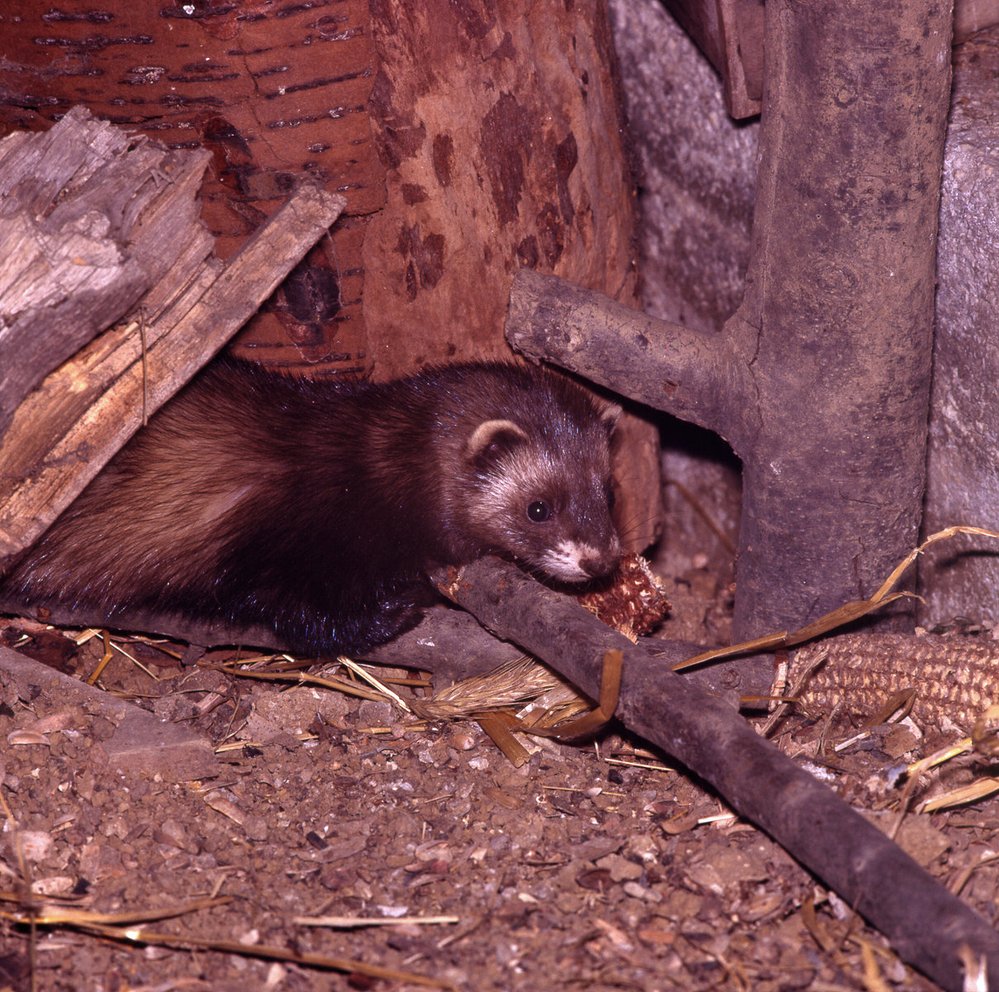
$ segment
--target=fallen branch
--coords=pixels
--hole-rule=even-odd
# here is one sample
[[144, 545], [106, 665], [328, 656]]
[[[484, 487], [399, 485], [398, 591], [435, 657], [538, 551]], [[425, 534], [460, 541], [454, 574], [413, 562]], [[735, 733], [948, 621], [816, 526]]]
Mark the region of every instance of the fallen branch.
[[999, 974], [999, 934], [840, 798], [754, 732], [734, 709], [668, 670], [662, 662], [596, 620], [569, 599], [540, 585], [510, 564], [489, 558], [436, 576], [442, 592], [475, 616], [490, 630], [545, 661], [592, 698], [598, 697], [604, 653], [615, 648], [624, 652], [624, 670], [617, 715], [622, 722], [705, 779], [742, 816], [759, 826], [889, 939], [900, 957], [949, 990], [962, 990], [967, 948], [975, 958], [985, 958], [990, 974]]
[[739, 415], [750, 417], [752, 388], [744, 361], [728, 338], [656, 319], [594, 291], [573, 285], [557, 277], [521, 268], [512, 282], [505, 333], [512, 347], [530, 358], [554, 362], [620, 395], [710, 429], [728, 439], [738, 451], [752, 425], [739, 423]]

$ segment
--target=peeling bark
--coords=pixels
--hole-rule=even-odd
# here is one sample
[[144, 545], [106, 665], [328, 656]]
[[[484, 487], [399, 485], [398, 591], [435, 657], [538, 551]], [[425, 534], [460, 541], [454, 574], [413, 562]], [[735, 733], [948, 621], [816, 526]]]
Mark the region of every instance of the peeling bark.
[[372, 143], [366, 106], [375, 71], [367, 0], [342, 0], [281, 6], [255, 0], [240, 4], [169, 1], [139, 4], [114, 0], [100, 9], [56, 8], [39, 0], [28, 0], [3, 21], [4, 59], [0, 69], [0, 131], [43, 128], [78, 103], [113, 123], [146, 133], [171, 148], [205, 148], [213, 159], [202, 193], [202, 215], [223, 259], [229, 258], [283, 204], [298, 181], [307, 176], [333, 193], [346, 194], [350, 217], [317, 246], [240, 337], [243, 355], [284, 367], [318, 366], [329, 371], [367, 371], [370, 367], [361, 300], [364, 273], [360, 261], [365, 218], [384, 204], [384, 173]]

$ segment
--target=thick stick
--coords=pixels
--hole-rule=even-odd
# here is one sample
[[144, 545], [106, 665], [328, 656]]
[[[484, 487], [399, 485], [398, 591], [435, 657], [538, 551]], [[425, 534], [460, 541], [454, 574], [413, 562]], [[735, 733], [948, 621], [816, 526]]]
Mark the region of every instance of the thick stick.
[[438, 578], [443, 592], [474, 615], [490, 630], [544, 660], [593, 698], [598, 697], [603, 653], [612, 647], [624, 652], [624, 675], [617, 715], [625, 725], [661, 748], [710, 783], [737, 812], [763, 829], [890, 940], [899, 956], [950, 991], [963, 988], [962, 946], [987, 959], [989, 975], [999, 975], [999, 934], [835, 794], [757, 735], [736, 711], [669, 670], [643, 650], [599, 622], [566, 597], [546, 589], [513, 566], [495, 559], [485, 559]]
[[726, 336], [696, 332], [683, 326], [651, 317], [591, 290], [573, 285], [558, 277], [523, 269], [518, 272], [511, 287], [506, 334], [512, 346], [529, 357], [551, 361], [568, 368], [628, 398], [695, 423], [722, 435], [739, 451], [744, 436], [755, 426], [741, 419], [751, 414], [754, 396], [747, 366]]

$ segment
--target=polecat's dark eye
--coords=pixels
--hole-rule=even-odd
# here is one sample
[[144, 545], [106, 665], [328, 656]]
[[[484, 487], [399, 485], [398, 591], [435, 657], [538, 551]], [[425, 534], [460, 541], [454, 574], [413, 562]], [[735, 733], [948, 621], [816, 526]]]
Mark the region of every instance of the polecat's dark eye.
[[607, 483], [605, 486], [605, 493], [606, 503], [609, 510], [613, 510], [615, 505], [616, 497], [614, 489], [611, 483]]
[[546, 521], [551, 517], [551, 509], [548, 503], [538, 499], [527, 506], [527, 516], [533, 522], [538, 523]]

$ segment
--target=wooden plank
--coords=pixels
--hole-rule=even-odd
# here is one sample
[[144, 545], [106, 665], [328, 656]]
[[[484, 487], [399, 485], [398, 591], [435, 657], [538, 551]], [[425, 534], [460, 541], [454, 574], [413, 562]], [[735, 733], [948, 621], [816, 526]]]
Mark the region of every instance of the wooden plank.
[[664, 0], [665, 5], [710, 61], [723, 80], [726, 106], [730, 115], [738, 120], [760, 114], [763, 82], [763, 0]]
[[229, 340], [303, 256], [323, 236], [345, 206], [343, 198], [310, 185], [303, 186], [221, 272], [215, 259], [208, 260], [165, 309], [162, 299], [152, 299], [155, 311], [145, 327], [146, 353], [144, 358], [139, 324], [112, 328], [45, 380], [41, 387], [19, 408], [0, 446], [0, 562], [31, 545], [142, 424], [144, 414], [152, 414]]

